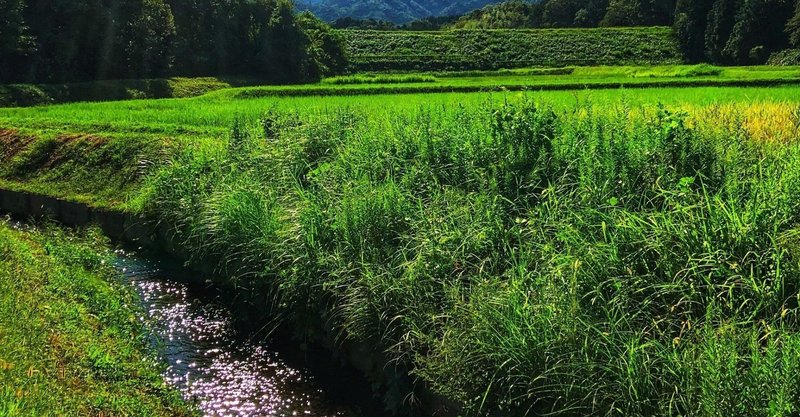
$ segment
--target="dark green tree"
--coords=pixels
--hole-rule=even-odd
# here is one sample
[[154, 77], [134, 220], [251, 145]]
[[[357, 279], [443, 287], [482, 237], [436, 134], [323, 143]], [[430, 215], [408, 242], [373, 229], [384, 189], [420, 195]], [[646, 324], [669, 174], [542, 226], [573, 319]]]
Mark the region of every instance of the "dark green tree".
[[788, 35], [791, 44], [796, 47], [800, 47], [800, 0], [796, 2], [794, 13], [792, 17], [787, 24], [786, 31]]
[[334, 31], [329, 25], [317, 18], [312, 14], [307, 12], [301, 14], [298, 18], [299, 23], [309, 40], [308, 47], [308, 54], [311, 62], [310, 77], [315, 78], [343, 73], [347, 69], [348, 61], [345, 55], [344, 38], [339, 33]]
[[275, 83], [294, 83], [314, 80], [317, 75], [310, 63], [310, 57], [307, 48], [310, 41], [295, 17], [293, 2], [286, 0], [278, 0], [266, 27], [260, 36], [260, 47], [255, 57], [255, 66], [259, 75]]
[[503, 3], [488, 5], [481, 9], [472, 12], [464, 16], [451, 25], [452, 28], [463, 29], [486, 29], [519, 28], [538, 27], [541, 23], [541, 13], [537, 13], [538, 9], [542, 9], [541, 3], [533, 4], [525, 1], [517, 0], [512, 0]]
[[606, 15], [601, 23], [602, 26], [640, 26], [673, 25], [673, 14], [675, 7], [675, 0], [610, 0]]
[[15, 70], [23, 66], [34, 52], [33, 38], [29, 35], [29, 29], [26, 25], [23, 13], [25, 2], [21, 0], [0, 0], [0, 58], [0, 81], [4, 82], [11, 81], [16, 81], [23, 78]]
[[139, 0], [133, 1], [127, 0], [120, 5], [122, 23], [115, 41], [115, 54], [108, 55], [114, 59], [112, 72], [115, 77], [138, 78], [160, 77], [168, 74], [172, 63], [172, 45], [175, 35], [175, 28], [174, 19], [170, 8], [161, 0]]
[[29, 0], [24, 11], [24, 19], [29, 24], [36, 51], [18, 72], [26, 74], [25, 81], [48, 82], [64, 82], [114, 78], [162, 76], [168, 73], [171, 60], [171, 45], [174, 28], [170, 8], [160, 0]]
[[583, 8], [576, 13], [574, 21], [574, 26], [581, 27], [597, 27], [605, 16], [609, 5], [609, 0], [589, 0]]
[[708, 61], [716, 63], [728, 63], [723, 52], [730, 38], [733, 28], [736, 23], [736, 16], [741, 4], [743, 0], [715, 0], [709, 13], [707, 21], [707, 27], [705, 35], [705, 56]]
[[545, 25], [553, 27], [570, 27], [575, 26], [576, 16], [579, 11], [585, 9], [588, 4], [588, 0], [550, 0], [544, 5], [543, 21]]
[[787, 0], [744, 0], [738, 10], [730, 36], [722, 52], [723, 59], [736, 64], [757, 64], [764, 63], [771, 52], [783, 49], [788, 46], [788, 39], [783, 28], [786, 24], [787, 16], [791, 15], [794, 5]]
[[676, 5], [674, 27], [675, 33], [681, 49], [688, 60], [692, 62], [699, 62], [703, 60], [705, 56], [705, 34], [708, 23], [708, 16], [713, 4], [713, 0], [678, 0]]
[[[236, 32], [249, 32], [251, 27], [242, 10], [241, 0], [168, 0], [175, 20], [176, 36], [174, 43], [175, 67], [177, 73], [190, 76], [234, 73], [247, 66], [241, 55], [242, 51], [254, 45], [237, 43]], [[266, 22], [271, 11], [270, 9], [262, 21]], [[252, 11], [255, 7], [250, 7], [248, 11]], [[244, 21], [244, 25], [239, 24]]]
[[36, 55], [32, 58], [23, 72], [27, 75], [25, 81], [37, 81], [58, 82], [96, 79], [103, 70], [103, 55], [113, 50], [113, 40], [106, 35], [110, 33], [109, 22], [109, 8], [99, 0], [76, 1], [72, 0], [30, 0], [24, 11], [24, 18], [30, 28], [30, 32], [35, 38]]

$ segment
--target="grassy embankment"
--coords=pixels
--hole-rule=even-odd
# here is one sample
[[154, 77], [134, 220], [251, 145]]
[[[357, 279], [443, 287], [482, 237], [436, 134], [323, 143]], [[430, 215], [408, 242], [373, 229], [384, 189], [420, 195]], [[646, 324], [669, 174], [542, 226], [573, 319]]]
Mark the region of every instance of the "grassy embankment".
[[511, 30], [463, 30], [426, 32], [412, 31], [380, 31], [340, 30], [354, 71], [408, 71], [497, 69], [535, 66], [606, 65], [678, 64], [684, 61], [678, 48], [671, 28], [654, 27], [649, 28], [559, 29]]
[[106, 264], [96, 248], [105, 246], [105, 242], [93, 234], [80, 237], [53, 230], [41, 232], [16, 230], [4, 221], [0, 221], [0, 416], [187, 416], [195, 414], [182, 402], [179, 394], [165, 385], [135, 313], [136, 296], [116, 281], [115, 272]]
[[239, 86], [258, 84], [252, 80], [237, 79], [201, 78], [189, 78], [175, 77], [166, 79], [134, 80], [115, 80], [62, 84], [20, 84], [0, 85], [0, 107], [17, 107], [61, 103], [87, 101], [104, 101], [138, 99], [174, 98], [195, 97], [211, 91]]
[[[106, 142], [58, 141], [56, 150], [33, 152], [42, 139], [26, 144], [2, 161], [6, 168], [29, 164], [22, 177], [0, 172], [7, 184], [35, 188], [47, 177], [52, 191], [70, 196], [70, 187], [105, 189], [104, 183], [75, 180], [105, 163], [102, 159], [73, 157], [57, 163], [33, 155], [102, 154], [122, 142], [134, 157], [119, 160], [137, 168], [133, 185], [117, 195], [127, 209], [146, 211], [174, 227], [178, 238], [193, 256], [212, 262], [241, 285], [278, 293], [280, 316], [304, 337], [324, 322], [344, 339], [381, 347], [388, 357], [439, 392], [464, 404], [466, 415], [523, 415], [527, 413], [653, 415], [792, 415], [800, 411], [800, 309], [800, 167], [799, 121], [796, 88], [777, 89], [719, 89], [542, 93], [534, 97], [551, 104], [532, 104], [518, 96], [437, 96], [381, 108], [393, 98], [308, 100], [304, 98], [230, 101], [202, 99], [159, 102], [90, 104], [0, 111], [3, 125], [18, 123], [33, 132], [56, 120], [71, 119], [71, 128], [108, 130]], [[219, 134], [236, 116], [240, 120], [229, 135]], [[651, 104], [660, 96], [670, 103], [665, 109]], [[125, 135], [141, 135], [149, 140], [120, 139]], [[183, 139], [156, 139], [167, 132]]]

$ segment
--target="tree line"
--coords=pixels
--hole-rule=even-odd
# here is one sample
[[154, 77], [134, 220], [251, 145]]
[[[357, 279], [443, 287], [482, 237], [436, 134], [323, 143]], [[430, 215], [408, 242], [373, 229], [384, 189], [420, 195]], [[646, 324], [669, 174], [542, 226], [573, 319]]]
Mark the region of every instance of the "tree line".
[[153, 78], [176, 75], [193, 76], [235, 75], [256, 77], [273, 83], [292, 83], [319, 79], [322, 75], [342, 71], [346, 65], [341, 39], [329, 26], [309, 14], [296, 14], [293, 3], [288, 0], [0, 0], [0, 82], [65, 82], [128, 78]]
[[486, 7], [461, 17], [449, 28], [549, 28], [572, 27], [663, 26], [674, 26], [679, 43], [688, 60], [694, 62], [702, 61], [723, 64], [749, 64], [765, 62], [771, 53], [785, 49], [791, 46], [800, 47], [800, 0], [545, 0], [534, 2], [516, 0]]

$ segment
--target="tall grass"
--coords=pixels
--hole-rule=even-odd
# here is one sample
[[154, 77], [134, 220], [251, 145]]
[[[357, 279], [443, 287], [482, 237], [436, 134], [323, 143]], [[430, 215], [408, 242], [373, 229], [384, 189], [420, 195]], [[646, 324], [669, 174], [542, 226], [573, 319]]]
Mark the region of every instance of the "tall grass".
[[[195, 256], [214, 260], [240, 284], [277, 294], [277, 312], [304, 337], [332, 331], [340, 342], [368, 343], [381, 349], [390, 361], [439, 393], [463, 404], [465, 415], [611, 415], [644, 416], [792, 415], [800, 411], [800, 338], [798, 316], [800, 273], [800, 148], [795, 127], [800, 113], [792, 105], [776, 105], [761, 112], [741, 106], [695, 109], [690, 113], [664, 107], [599, 108], [588, 103], [561, 110], [526, 101], [470, 107], [425, 107], [375, 118], [356, 110], [341, 110], [315, 115], [270, 111], [260, 120], [239, 121], [226, 140], [187, 148], [146, 180], [148, 209], [162, 217]], [[414, 388], [386, 385], [381, 390], [397, 394], [390, 408], [402, 408], [414, 401]], [[758, 120], [773, 113], [783, 128], [767, 129]]]
[[415, 75], [387, 75], [365, 74], [356, 74], [358, 75], [340, 76], [327, 78], [322, 81], [323, 84], [341, 85], [354, 84], [391, 84], [414, 83], [434, 83], [438, 80], [434, 76], [421, 74]]

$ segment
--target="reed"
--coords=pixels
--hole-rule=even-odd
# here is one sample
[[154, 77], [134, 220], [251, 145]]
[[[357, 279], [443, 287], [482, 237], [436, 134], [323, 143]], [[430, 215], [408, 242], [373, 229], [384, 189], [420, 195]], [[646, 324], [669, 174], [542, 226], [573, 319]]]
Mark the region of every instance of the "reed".
[[[463, 404], [466, 415], [723, 415], [792, 415], [800, 408], [798, 312], [800, 181], [800, 145], [789, 105], [737, 106], [684, 110], [665, 107], [601, 108], [586, 103], [564, 110], [527, 101], [462, 108], [422, 108], [377, 119], [357, 110], [337, 110], [314, 120], [274, 111], [259, 121], [241, 121], [224, 141], [186, 149], [146, 179], [147, 209], [173, 225], [194, 255], [214, 258], [238, 283], [273, 290], [280, 299], [280, 316], [304, 335], [314, 333], [319, 316], [345, 340], [372, 343], [419, 380]], [[754, 122], [769, 113], [782, 127], [768, 130]], [[408, 405], [399, 402], [387, 405], [397, 409]], [[724, 113], [725, 119], [704, 116]], [[724, 121], [754, 120], [744, 124]]]

